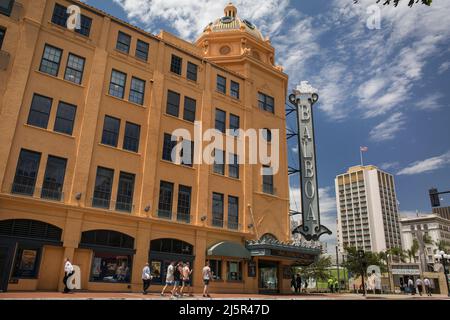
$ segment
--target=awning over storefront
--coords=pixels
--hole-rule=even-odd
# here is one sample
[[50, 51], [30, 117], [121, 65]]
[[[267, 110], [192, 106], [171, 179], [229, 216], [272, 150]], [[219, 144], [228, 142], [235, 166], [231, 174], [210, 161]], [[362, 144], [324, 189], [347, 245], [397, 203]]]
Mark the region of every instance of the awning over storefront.
[[230, 257], [244, 259], [250, 259], [251, 257], [250, 252], [242, 245], [238, 243], [226, 241], [222, 241], [210, 247], [207, 251], [207, 256], [217, 256]]

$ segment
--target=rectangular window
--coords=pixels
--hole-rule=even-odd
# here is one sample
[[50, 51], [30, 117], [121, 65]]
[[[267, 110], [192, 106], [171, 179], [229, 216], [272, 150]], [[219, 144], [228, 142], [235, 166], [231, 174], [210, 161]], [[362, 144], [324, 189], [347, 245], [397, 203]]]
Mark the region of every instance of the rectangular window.
[[102, 138], [102, 144], [109, 145], [115, 147], [117, 147], [119, 134], [120, 126], [120, 119], [108, 116], [105, 116], [104, 123]]
[[2, 45], [5, 37], [6, 31], [6, 29], [0, 27], [0, 50], [2, 49]]
[[19, 244], [16, 251], [16, 255], [14, 260], [12, 276], [14, 278], [37, 278], [38, 274], [39, 262], [41, 254], [41, 250], [38, 246]]
[[119, 283], [131, 283], [132, 256], [124, 254], [115, 254], [110, 252], [106, 252], [94, 251], [94, 253], [89, 281], [94, 282]]
[[229, 171], [228, 173], [230, 177], [234, 178], [239, 179], [239, 160], [238, 155], [234, 154], [229, 154], [230, 159], [229, 166]]
[[190, 216], [191, 198], [191, 194], [192, 188], [188, 186], [186, 186], [180, 185], [179, 188], [178, 199], [177, 216], [177, 220], [180, 221], [187, 223], [190, 223]]
[[234, 98], [239, 99], [240, 97], [240, 84], [236, 82], [232, 81], [231, 82], [230, 91], [230, 95]]
[[226, 94], [226, 78], [219, 75], [217, 75], [217, 84], [216, 88], [218, 92], [225, 94]]
[[167, 114], [172, 115], [178, 117], [179, 115], [180, 98], [180, 94], [177, 93], [170, 90], [168, 90], [167, 100], [166, 111]]
[[119, 30], [118, 34], [116, 46], [116, 49], [120, 51], [124, 52], [128, 54], [130, 49], [131, 40], [131, 36], [120, 31]]
[[175, 55], [172, 55], [171, 60], [171, 69], [170, 67], [171, 72], [175, 73], [176, 74], [181, 75], [182, 71], [182, 58], [179, 57]]
[[20, 153], [18, 161], [14, 180], [12, 188], [12, 193], [27, 195], [33, 196], [34, 190], [39, 168], [41, 153], [39, 153], [22, 149]]
[[48, 156], [48, 159], [43, 183], [42, 187], [41, 198], [50, 199], [60, 201], [62, 197], [62, 193], [65, 175], [66, 169], [67, 159], [52, 156]]
[[76, 113], [76, 106], [63, 102], [59, 102], [58, 108], [55, 121], [54, 127], [54, 131], [65, 134], [72, 135], [73, 129]]
[[126, 74], [113, 69], [112, 71], [109, 92], [110, 95], [123, 99], [124, 98], [124, 94], [126, 82], [127, 75]]
[[189, 140], [183, 140], [182, 143], [182, 148], [180, 156], [181, 156], [181, 164], [184, 165], [192, 167], [193, 166], [194, 158], [194, 142]]
[[49, 117], [53, 99], [43, 96], [34, 93], [31, 106], [27, 122], [27, 124], [46, 129], [48, 124]]
[[177, 144], [177, 141], [175, 137], [174, 139], [176, 140], [172, 141], [172, 135], [165, 133], [164, 136], [163, 149], [163, 153], [162, 157], [164, 161], [165, 160], [169, 161], [173, 162], [176, 160], [174, 159], [172, 160], [172, 152], [173, 148], [175, 148]]
[[258, 100], [259, 108], [263, 110], [268, 111], [272, 113], [274, 113], [274, 98], [260, 92], [258, 94]]
[[[67, 12], [67, 8], [66, 7], [59, 4], [55, 4], [52, 17], [52, 23], [56, 24], [65, 28], [67, 27], [67, 20], [69, 16]], [[81, 14], [80, 21], [80, 28], [73, 30], [76, 32], [87, 37], [89, 37], [92, 23], [92, 19], [86, 16], [82, 15]]]
[[40, 66], [40, 71], [49, 74], [53, 76], [57, 76], [58, 75], [61, 59], [62, 54], [62, 50], [47, 44], [46, 43]]
[[129, 97], [129, 101], [138, 104], [143, 105], [144, 103], [145, 85], [145, 81], [135, 77], [132, 77], [130, 90]]
[[126, 122], [125, 133], [123, 145], [123, 149], [129, 151], [138, 152], [139, 148], [140, 132], [140, 125], [135, 124], [128, 122]]
[[213, 166], [214, 173], [221, 174], [219, 175], [224, 175], [225, 173], [225, 160], [224, 162], [225, 156], [225, 152], [222, 150], [215, 149], [214, 152], [214, 168]]
[[172, 211], [173, 191], [173, 187], [174, 187], [173, 183], [162, 181], [161, 180], [160, 185], [159, 201], [158, 206], [158, 217], [171, 220], [172, 216]]
[[118, 187], [116, 203], [116, 210], [120, 211], [131, 212], [133, 207], [133, 196], [134, 190], [135, 176], [136, 175], [124, 172], [120, 172], [119, 182]]
[[229, 196], [228, 199], [228, 228], [234, 230], [238, 230], [239, 228], [239, 200], [238, 198], [233, 196]]
[[241, 129], [240, 128], [240, 117], [236, 115], [232, 114], [230, 114], [230, 130], [232, 130], [231, 133], [232, 136], [237, 136], [239, 135], [237, 130]]
[[137, 40], [135, 56], [140, 59], [146, 61], [148, 60], [149, 44], [143, 41], [139, 40]]
[[213, 193], [212, 202], [212, 225], [216, 227], [223, 227], [224, 207], [224, 195], [222, 194], [217, 193]]
[[263, 166], [264, 173], [263, 178], [263, 192], [268, 194], [272, 194], [272, 196], [275, 192], [274, 188], [273, 179], [272, 169], [268, 166]]
[[197, 65], [190, 62], [188, 62], [187, 67], [187, 79], [191, 80], [195, 82], [197, 82], [198, 67]]
[[223, 133], [227, 132], [226, 131], [226, 112], [219, 109], [216, 109], [215, 116], [215, 129]]
[[70, 52], [68, 59], [65, 74], [65, 80], [67, 80], [73, 82], [77, 84], [81, 84], [83, 75], [85, 62], [85, 58], [77, 56], [71, 53]]
[[184, 102], [184, 109], [183, 118], [188, 121], [193, 122], [195, 121], [196, 107], [196, 100], [188, 97], [185, 97]]
[[229, 261], [227, 271], [228, 269], [228, 275], [227, 280], [232, 281], [242, 281], [242, 263], [240, 262], [233, 262]]
[[222, 280], [222, 261], [220, 260], [209, 260], [210, 264], [210, 268], [212, 273], [213, 280]]
[[6, 15], [6, 16], [10, 16], [14, 4], [14, 0], [1, 0], [0, 3], [0, 13]]
[[114, 170], [102, 167], [98, 167], [97, 170], [95, 185], [93, 198], [92, 205], [94, 207], [105, 208], [109, 209], [110, 205], [112, 185], [113, 185]]

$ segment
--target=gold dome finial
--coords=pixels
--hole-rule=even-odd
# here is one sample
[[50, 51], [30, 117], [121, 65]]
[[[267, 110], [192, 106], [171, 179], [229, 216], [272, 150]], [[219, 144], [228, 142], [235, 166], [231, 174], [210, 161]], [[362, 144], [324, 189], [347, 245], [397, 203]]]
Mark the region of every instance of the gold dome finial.
[[225, 16], [230, 17], [236, 18], [237, 14], [237, 8], [230, 2], [225, 8], [224, 10]]

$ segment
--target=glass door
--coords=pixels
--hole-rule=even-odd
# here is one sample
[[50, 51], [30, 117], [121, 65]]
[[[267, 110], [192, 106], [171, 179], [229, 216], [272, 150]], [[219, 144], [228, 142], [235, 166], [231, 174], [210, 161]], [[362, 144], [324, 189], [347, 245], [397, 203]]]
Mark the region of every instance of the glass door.
[[262, 293], [277, 293], [279, 292], [278, 269], [278, 265], [275, 263], [259, 262], [259, 291]]

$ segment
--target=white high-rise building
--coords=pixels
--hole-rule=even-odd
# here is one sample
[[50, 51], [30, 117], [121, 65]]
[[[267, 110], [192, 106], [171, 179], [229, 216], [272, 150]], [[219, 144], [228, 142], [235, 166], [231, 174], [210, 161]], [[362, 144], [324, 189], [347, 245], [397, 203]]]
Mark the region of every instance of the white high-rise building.
[[337, 176], [335, 180], [337, 210], [338, 214], [337, 229], [339, 249], [343, 253], [345, 247], [354, 247], [367, 251], [378, 252], [395, 247], [401, 248], [401, 233], [399, 219], [397, 198], [396, 197], [394, 179], [392, 175], [381, 170], [374, 166], [356, 166], [351, 168], [345, 173]]

